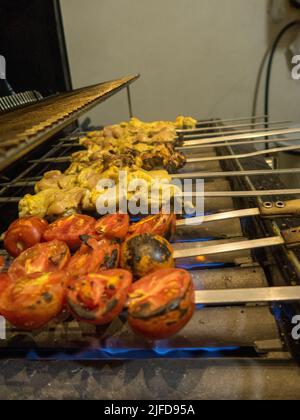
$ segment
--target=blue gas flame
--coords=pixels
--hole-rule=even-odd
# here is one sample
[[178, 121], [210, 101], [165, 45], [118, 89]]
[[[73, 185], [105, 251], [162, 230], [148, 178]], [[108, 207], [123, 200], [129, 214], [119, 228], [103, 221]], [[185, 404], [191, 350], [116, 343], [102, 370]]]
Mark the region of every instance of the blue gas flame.
[[181, 348], [157, 347], [147, 349], [139, 348], [141, 349], [120, 348], [112, 348], [90, 349], [73, 354], [72, 353], [58, 352], [50, 355], [44, 354], [36, 350], [32, 350], [27, 353], [27, 359], [31, 361], [44, 360], [80, 361], [85, 360], [134, 360], [166, 358], [170, 359], [179, 358], [181, 359], [193, 357], [216, 357], [225, 356], [240, 350], [240, 347], [191, 347]]

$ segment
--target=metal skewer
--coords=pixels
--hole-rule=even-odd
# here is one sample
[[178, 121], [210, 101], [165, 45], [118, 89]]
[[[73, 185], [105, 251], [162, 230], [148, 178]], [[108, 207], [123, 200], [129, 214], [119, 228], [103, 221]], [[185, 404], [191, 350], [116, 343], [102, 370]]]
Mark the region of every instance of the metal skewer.
[[196, 291], [195, 293], [196, 303], [206, 305], [229, 305], [253, 303], [268, 303], [293, 302], [300, 301], [300, 286], [287, 286], [285, 287], [276, 287], [258, 288], [240, 289], [210, 290]]
[[251, 133], [251, 132], [244, 134], [233, 135], [223, 136], [213, 138], [199, 139], [201, 140], [184, 141], [181, 147], [193, 146], [205, 144], [208, 145], [216, 143], [227, 142], [231, 141], [242, 140], [257, 139], [265, 137], [272, 137], [281, 135], [296, 134], [300, 134], [300, 128], [288, 128], [290, 129], [275, 130], [269, 131], [267, 130], [263, 132], [259, 133]]
[[[259, 144], [274, 143], [278, 143], [293, 142], [300, 141], [300, 138], [282, 138], [278, 139], [268, 138], [270, 139], [258, 140], [254, 140], [256, 139], [250, 140], [244, 141], [244, 140], [233, 142], [227, 142], [214, 144], [212, 147], [216, 148], [230, 146], [237, 146], [250, 145]], [[174, 148], [178, 151], [190, 151], [202, 149], [207, 149], [208, 145], [195, 145], [197, 146], [179, 147]]]
[[242, 121], [252, 121], [264, 119], [270, 116], [266, 115], [265, 115], [263, 116], [244, 117], [235, 118], [223, 119], [217, 119], [203, 120], [205, 121], [198, 120], [198, 124], [200, 125], [205, 124], [214, 123], [216, 122], [220, 124], [227, 123]]
[[[234, 129], [246, 127], [252, 127], [265, 126], [265, 122], [259, 122], [253, 123], [249, 122], [249, 123], [240, 124], [232, 125], [222, 126], [222, 131], [224, 131], [230, 129]], [[195, 133], [207, 132], [207, 131], [219, 129], [216, 127], [200, 127], [202, 128], [188, 129], [176, 130], [178, 134], [185, 134], [189, 135]], [[284, 120], [282, 121], [278, 121], [270, 122], [270, 125], [288, 124], [292, 122], [288, 120]]]
[[255, 176], [276, 175], [289, 174], [293, 174], [300, 173], [300, 168], [288, 168], [286, 169], [280, 169], [252, 170], [234, 171], [212, 172], [199, 172], [179, 174], [173, 174], [170, 176], [174, 179], [202, 179], [209, 178], [234, 177]]
[[268, 247], [284, 245], [290, 248], [294, 248], [300, 246], [300, 228], [287, 230], [282, 232], [282, 236], [277, 236], [259, 239], [225, 243], [225, 244], [206, 245], [206, 243], [200, 242], [184, 248], [184, 249], [175, 249], [174, 254], [174, 259], [192, 258], [200, 256], [207, 256], [232, 252], [246, 250], [251, 250]]
[[215, 156], [199, 158], [193, 158], [187, 159], [187, 163], [194, 163], [212, 161], [219, 161], [228, 160], [241, 159], [259, 156], [262, 156], [270, 154], [276, 154], [276, 153], [292, 151], [300, 150], [300, 146], [289, 146], [287, 147], [282, 147], [271, 149], [260, 151], [243, 154], [236, 155], [220, 156]]
[[[209, 133], [206, 133], [199, 135], [180, 137], [175, 138], [176, 141], [180, 140], [189, 141], [195, 141], [200, 140], [205, 138], [209, 139], [210, 138], [215, 138], [223, 136], [236, 135], [240, 135], [249, 133], [254, 134], [264, 132], [269, 132], [275, 129], [274, 127], [270, 128], [263, 128], [251, 130], [247, 129], [248, 130], [243, 130], [237, 131], [239, 130], [225, 131], [227, 130], [221, 131], [217, 131]], [[276, 128], [282, 130], [287, 129], [289, 128], [285, 125], [280, 127]]]
[[[284, 189], [282, 190], [264, 190], [242, 191], [206, 191], [202, 193], [197, 193], [193, 192], [189, 193], [182, 193], [179, 197], [185, 197], [189, 198], [196, 197], [213, 198], [228, 197], [234, 198], [241, 197], [266, 197], [292, 195], [300, 195], [300, 189]], [[0, 197], [0, 204], [17, 203], [23, 198], [21, 197]], [[178, 197], [180, 195], [175, 195]]]
[[[240, 191], [204, 191], [204, 198], [215, 198], [228, 197], [232, 198], [247, 197], [260, 197], [277, 196], [296, 195], [300, 195], [300, 189], [285, 189], [281, 190], [262, 190]], [[192, 193], [193, 197], [200, 197], [203, 195], [200, 193]], [[188, 197], [191, 195], [187, 193], [182, 195]]]
[[[198, 172], [179, 174], [169, 174], [174, 179], [202, 179], [235, 177], [254, 176], [277, 175], [292, 174], [296, 174], [300, 173], [300, 168], [288, 168], [286, 169], [274, 169], [258, 170], [234, 171], [212, 172]], [[43, 178], [41, 177], [34, 180], [28, 179], [28, 182], [26, 179], [21, 181], [2, 183], [0, 183], [0, 188], [8, 188], [27, 187], [31, 187], [37, 185], [35, 184]]]
[[176, 224], [177, 227], [186, 226], [196, 226], [205, 223], [216, 221], [227, 220], [237, 218], [253, 216], [260, 216], [264, 218], [287, 217], [300, 217], [300, 199], [288, 201], [267, 202], [262, 203], [259, 207], [255, 208], [244, 209], [231, 211], [220, 213], [199, 217], [194, 217], [187, 219], [177, 221]]

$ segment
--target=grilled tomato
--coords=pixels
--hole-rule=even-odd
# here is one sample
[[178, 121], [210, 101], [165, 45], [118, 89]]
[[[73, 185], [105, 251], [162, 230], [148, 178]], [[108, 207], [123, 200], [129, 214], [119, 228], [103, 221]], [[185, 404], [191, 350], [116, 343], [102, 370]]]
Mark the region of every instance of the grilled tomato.
[[113, 238], [122, 240], [125, 239], [129, 229], [130, 219], [128, 214], [113, 214], [105, 216], [96, 222], [95, 229], [96, 232], [101, 235], [104, 235], [109, 238]]
[[153, 340], [165, 339], [179, 332], [189, 321], [192, 317], [195, 309], [195, 297], [193, 284], [191, 276], [187, 271], [179, 269], [163, 269], [149, 275], [140, 280], [132, 285], [128, 303], [128, 321], [131, 327], [135, 332]]
[[67, 297], [67, 302], [70, 309], [76, 319], [94, 325], [107, 325], [120, 315], [126, 303], [130, 287], [132, 283], [132, 274], [124, 270], [110, 270], [105, 272], [97, 274], [89, 274], [71, 282], [68, 288]]
[[29, 248], [43, 241], [43, 235], [46, 230], [49, 224], [44, 220], [38, 217], [32, 216], [34, 217], [27, 217], [21, 218], [12, 223], [8, 229], [5, 235], [4, 240], [4, 246], [7, 251], [10, 255], [14, 257], [18, 257], [22, 252]]
[[34, 330], [42, 328], [58, 315], [62, 311], [65, 301], [65, 286], [64, 288], [65, 273], [61, 272], [53, 273], [37, 273], [28, 275], [16, 282], [12, 283], [5, 288], [2, 297], [2, 314], [10, 323], [19, 328], [26, 330]]
[[60, 241], [53, 241], [35, 245], [35, 246], [25, 251], [17, 258], [13, 262], [8, 272], [12, 279], [17, 280], [28, 275], [35, 273], [48, 273], [63, 270], [69, 262], [71, 256], [68, 246], [64, 243]]
[[7, 303], [7, 291], [9, 286], [13, 283], [11, 279], [7, 273], [4, 273], [0, 274], [0, 315], [4, 316], [4, 314], [8, 306]]
[[94, 233], [94, 229], [96, 221], [95, 219], [89, 216], [83, 215], [73, 215], [58, 220], [51, 224], [45, 232], [44, 235], [44, 239], [47, 241], [59, 240], [65, 242], [73, 250], [79, 249], [82, 243], [80, 237], [80, 236], [85, 235], [90, 235]]
[[170, 244], [162, 237], [148, 234], [144, 234], [142, 235], [136, 235], [129, 238], [123, 243], [121, 251], [121, 267], [132, 271], [135, 278], [140, 278], [157, 270], [165, 268], [174, 268], [173, 250]]
[[71, 259], [67, 267], [67, 270], [71, 277], [76, 277], [85, 275], [91, 273], [98, 273], [98, 272], [118, 267], [120, 256], [120, 245], [114, 240], [104, 238], [100, 240], [92, 237], [86, 237], [82, 236], [81, 238], [85, 240], [81, 247]]
[[169, 238], [175, 233], [176, 229], [176, 214], [159, 214], [151, 216], [145, 218], [139, 222], [131, 225], [129, 229], [128, 234], [130, 236], [139, 234], [139, 235], [147, 233], [149, 234], [162, 236], [168, 238]]

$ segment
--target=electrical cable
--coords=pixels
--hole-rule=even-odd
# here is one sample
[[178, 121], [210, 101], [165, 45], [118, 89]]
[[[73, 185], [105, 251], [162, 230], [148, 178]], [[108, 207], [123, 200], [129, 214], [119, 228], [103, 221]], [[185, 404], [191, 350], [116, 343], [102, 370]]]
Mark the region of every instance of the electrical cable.
[[[268, 129], [269, 127], [269, 111], [270, 105], [269, 107], [270, 101], [270, 86], [272, 71], [273, 60], [279, 44], [284, 35], [291, 29], [297, 26], [300, 26], [300, 21], [296, 20], [291, 22], [282, 29], [276, 38], [272, 46], [268, 62], [265, 87], [264, 110], [266, 116], [265, 119], [265, 128]], [[269, 150], [269, 144], [266, 144], [265, 148]]]

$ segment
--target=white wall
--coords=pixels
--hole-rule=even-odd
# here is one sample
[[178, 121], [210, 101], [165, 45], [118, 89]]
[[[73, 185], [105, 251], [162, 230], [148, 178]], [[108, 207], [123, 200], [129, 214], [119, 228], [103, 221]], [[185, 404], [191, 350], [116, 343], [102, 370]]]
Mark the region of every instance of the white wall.
[[[140, 72], [142, 77], [132, 89], [133, 101], [135, 114], [144, 119], [168, 119], [182, 113], [204, 118], [213, 116], [234, 117], [250, 115], [251, 111], [255, 83], [260, 62], [276, 31], [279, 31], [283, 24], [275, 25], [270, 23], [267, 12], [269, 0], [61, 0], [74, 88]], [[295, 121], [300, 120], [300, 83], [291, 80], [283, 49], [276, 57], [272, 87], [272, 100], [271, 109], [273, 118], [290, 118]], [[97, 108], [92, 114], [95, 122], [100, 124], [120, 121], [127, 118], [126, 95], [122, 93]]]

